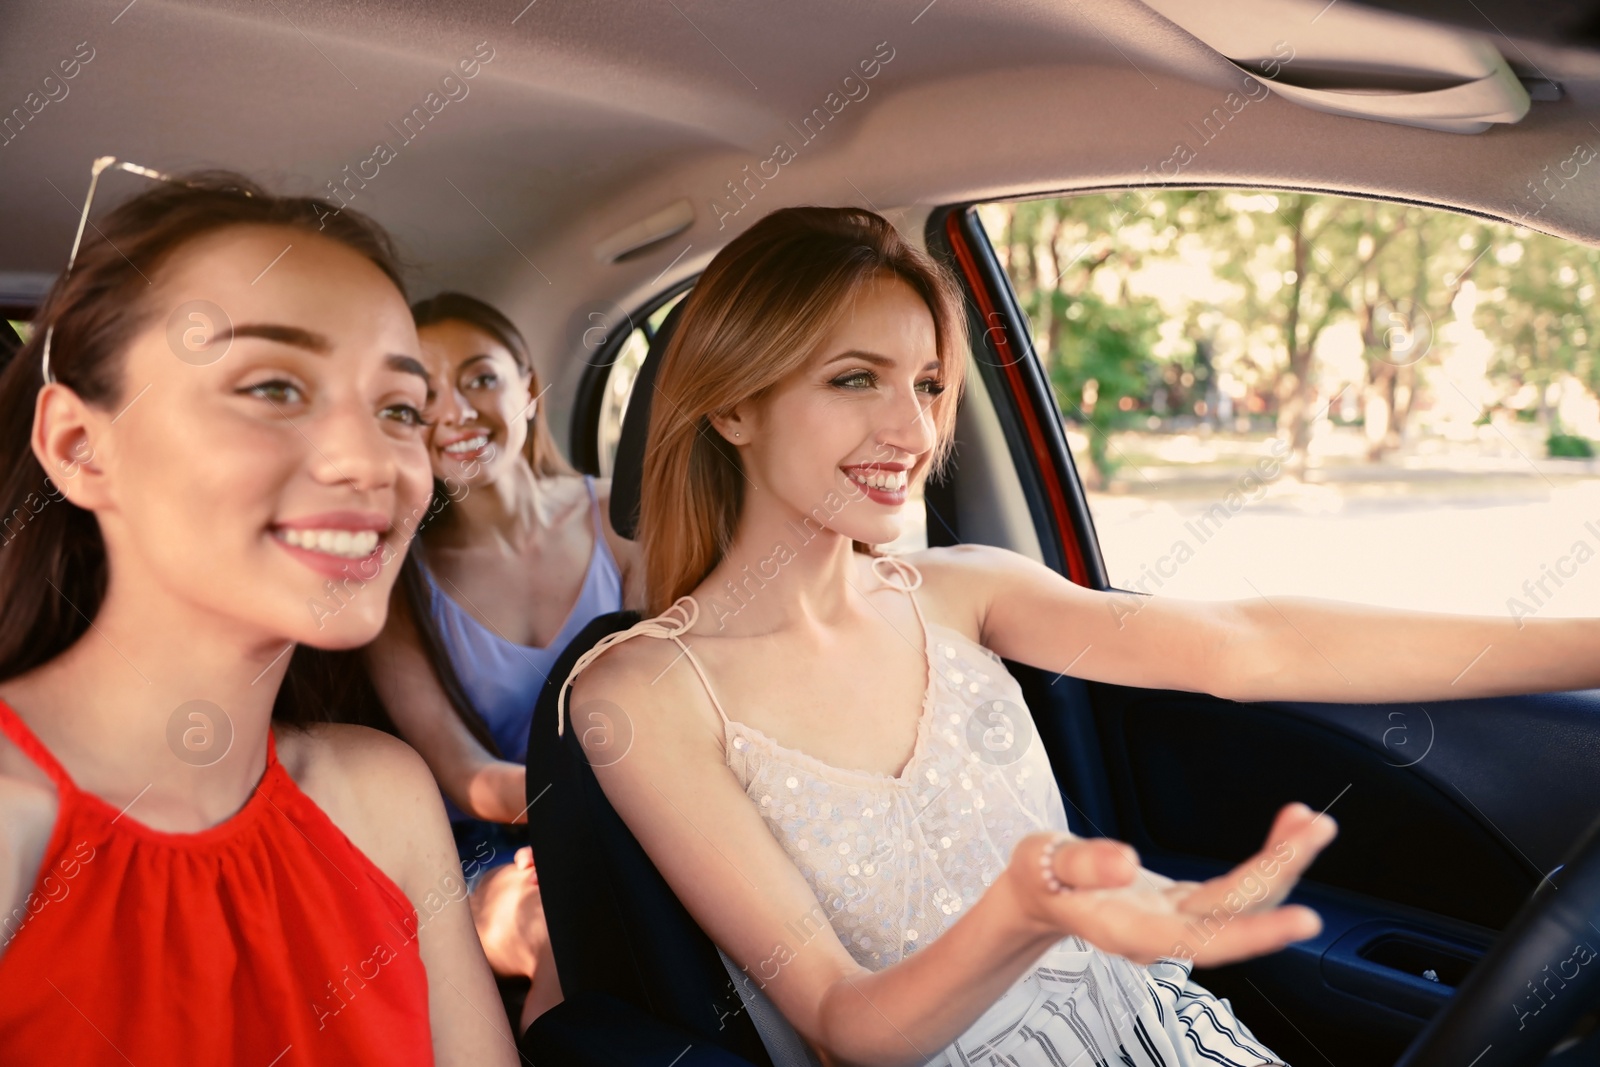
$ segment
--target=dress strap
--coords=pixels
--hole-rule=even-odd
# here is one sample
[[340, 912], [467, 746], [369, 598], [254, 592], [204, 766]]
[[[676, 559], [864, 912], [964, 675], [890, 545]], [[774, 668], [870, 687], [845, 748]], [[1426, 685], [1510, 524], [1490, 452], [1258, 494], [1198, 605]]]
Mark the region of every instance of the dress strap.
[[595, 542], [595, 548], [592, 558], [595, 564], [603, 560], [609, 562], [611, 570], [615, 572], [619, 585], [621, 581], [621, 567], [610, 548], [606, 533], [606, 527], [594, 482], [594, 475], [584, 474], [585, 484], [591, 500], [591, 511]]
[[660, 615], [640, 622], [627, 629], [606, 635], [579, 657], [563, 684], [558, 697], [558, 736], [564, 734], [564, 713], [567, 691], [577, 676], [609, 648], [630, 638], [641, 635], [670, 639], [680, 646], [702, 683], [725, 728], [729, 720], [703, 668], [681, 636], [693, 627], [698, 617], [698, 603], [692, 595], [684, 595]]
[[418, 566], [428, 590], [430, 600], [438, 594], [439, 588], [437, 581], [426, 561], [424, 548], [420, 534], [415, 534], [408, 550], [410, 555], [415, 557]]
[[[923, 580], [919, 569], [911, 562], [892, 554], [874, 555], [871, 567], [881, 580], [892, 586], [906, 592], [910, 598], [915, 612], [921, 624], [926, 628], [926, 622], [913, 591], [921, 586]], [[879, 566], [888, 563], [887, 567]]]
[[61, 793], [78, 792], [77, 787], [65, 769], [36, 736], [16, 712], [4, 701], [0, 699], [0, 730], [31, 760], [49, 777]]

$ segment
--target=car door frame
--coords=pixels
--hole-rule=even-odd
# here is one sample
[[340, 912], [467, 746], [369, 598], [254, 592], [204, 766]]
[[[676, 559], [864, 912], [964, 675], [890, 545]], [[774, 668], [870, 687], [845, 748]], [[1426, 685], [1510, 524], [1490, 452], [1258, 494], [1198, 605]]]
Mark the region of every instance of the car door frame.
[[[1315, 868], [1290, 899], [1314, 906], [1325, 920], [1322, 934], [1276, 955], [1203, 974], [1207, 986], [1226, 990], [1254, 1017], [1287, 1024], [1300, 1038], [1297, 1055], [1392, 1058], [1445, 1002], [1450, 989], [1403, 970], [1422, 961], [1470, 967], [1506, 922], [1471, 922], [1318, 882]], [[1236, 704], [1205, 694], [1163, 692], [1044, 677], [1031, 667], [1007, 662], [1023, 685], [1041, 739], [1056, 770], [1074, 832], [1117, 837], [1134, 844], [1149, 867], [1174, 877], [1199, 879], [1221, 872], [1228, 864], [1175, 850], [1147, 831], [1129, 758], [1129, 723], [1137, 731], [1141, 704], [1177, 701], [1212, 712], [1219, 720], [1250, 721], [1269, 731], [1299, 730], [1351, 749], [1344, 760], [1377, 759], [1422, 790], [1450, 794], [1442, 782], [1428, 777], [1446, 760], [1439, 755], [1430, 767], [1396, 758], [1392, 706], [1279, 703]], [[924, 229], [928, 248], [950, 266], [965, 290], [976, 370], [983, 376], [1027, 496], [1045, 564], [1086, 588], [1146, 596], [1110, 585], [1084, 490], [1071, 455], [1056, 403], [1032, 343], [1031, 330], [972, 203], [934, 210]], [[1480, 847], [1504, 854], [1503, 879], [1530, 891], [1588, 825], [1573, 818], [1527, 845], [1536, 828], [1523, 825], [1521, 848], [1464, 791], [1434, 800]], [[1496, 736], [1495, 718], [1560, 724], [1569, 719], [1582, 740], [1600, 739], [1600, 692], [1441, 703], [1421, 710], [1429, 725], [1428, 752], [1433, 752], [1435, 716], [1491, 724], [1483, 736]], [[1564, 799], [1565, 808], [1600, 810], [1600, 784]], [[960, 540], [958, 515], [952, 510], [943, 544]]]

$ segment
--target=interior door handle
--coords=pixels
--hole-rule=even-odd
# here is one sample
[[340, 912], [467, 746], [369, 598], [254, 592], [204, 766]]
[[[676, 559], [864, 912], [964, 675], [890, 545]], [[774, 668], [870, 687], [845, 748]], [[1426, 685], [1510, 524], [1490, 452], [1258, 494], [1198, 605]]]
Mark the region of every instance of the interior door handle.
[[1353, 927], [1325, 950], [1321, 960], [1322, 975], [1328, 986], [1419, 1018], [1428, 1019], [1443, 1005], [1488, 947], [1470, 944], [1397, 923], [1373, 920]]

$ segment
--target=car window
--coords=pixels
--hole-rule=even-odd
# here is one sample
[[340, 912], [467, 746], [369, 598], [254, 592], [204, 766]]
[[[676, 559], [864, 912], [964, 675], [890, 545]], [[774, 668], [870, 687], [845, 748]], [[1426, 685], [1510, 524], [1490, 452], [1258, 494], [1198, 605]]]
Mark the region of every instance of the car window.
[[606, 387], [602, 393], [598, 433], [601, 477], [612, 477], [620, 434], [634, 382], [646, 356], [655, 333], [670, 312], [686, 294], [686, 290], [667, 300], [646, 317], [637, 321], [622, 344], [606, 378]]
[[[611, 477], [624, 416], [634, 383], [655, 332], [685, 293], [671, 297], [631, 330], [610, 367], [602, 395], [599, 422], [599, 453], [601, 477]], [[885, 547], [889, 551], [910, 551], [927, 546], [926, 511], [920, 486], [911, 495], [906, 504], [909, 521], [903, 535]]]
[[1600, 437], [1600, 366], [1594, 358], [1594, 295], [1600, 280], [1600, 252], [1516, 225], [1411, 205], [1281, 190], [1161, 190], [988, 204], [978, 211], [1017, 296], [1054, 392], [1113, 586], [1200, 599], [1293, 594], [1516, 617], [1582, 614], [1600, 588], [1600, 484], [1592, 451]]

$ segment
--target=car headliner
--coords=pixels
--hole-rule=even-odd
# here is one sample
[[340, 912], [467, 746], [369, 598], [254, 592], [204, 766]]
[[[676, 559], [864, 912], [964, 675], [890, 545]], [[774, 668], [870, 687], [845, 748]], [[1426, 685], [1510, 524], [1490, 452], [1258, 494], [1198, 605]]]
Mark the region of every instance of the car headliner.
[[[1250, 103], [1208, 144], [1190, 128], [1241, 86], [1241, 73], [1211, 48], [1135, 0], [893, 0], [757, 5], [716, 0], [388, 0], [328, 5], [302, 0], [59, 0], [11, 8], [0, 51], [0, 110], [7, 115], [85, 41], [93, 51], [61, 99], [47, 104], [0, 152], [0, 271], [13, 290], [59, 269], [69, 246], [93, 157], [108, 153], [168, 171], [215, 165], [241, 170], [287, 192], [322, 193], [386, 140], [396, 153], [350, 202], [390, 227], [415, 265], [416, 296], [449, 284], [498, 302], [523, 326], [560, 396], [570, 396], [596, 325], [617, 323], [642, 300], [701, 269], [722, 243], [769, 209], [803, 203], [872, 205], [915, 234], [932, 207], [959, 201], [1144, 182], [1182, 141], [1197, 148], [1180, 181], [1310, 188], [1429, 202], [1511, 219], [1538, 206], [1529, 185], [1571, 158], [1579, 142], [1600, 146], [1600, 53], [1486, 33], [1519, 73], [1560, 82], [1563, 99], [1536, 103], [1521, 122], [1465, 136], [1323, 114], [1272, 97]], [[1538, 229], [1600, 245], [1600, 168], [1586, 168], [1538, 214]], [[624, 263], [602, 262], [596, 244], [683, 198], [695, 211], [691, 227]], [[494, 58], [407, 143], [392, 128], [482, 41]], [[875, 53], [893, 56], [808, 144], [795, 129]], [[779, 140], [796, 151], [736, 215], [728, 186], [771, 157]], [[105, 195], [126, 195], [141, 179], [111, 175]]]

